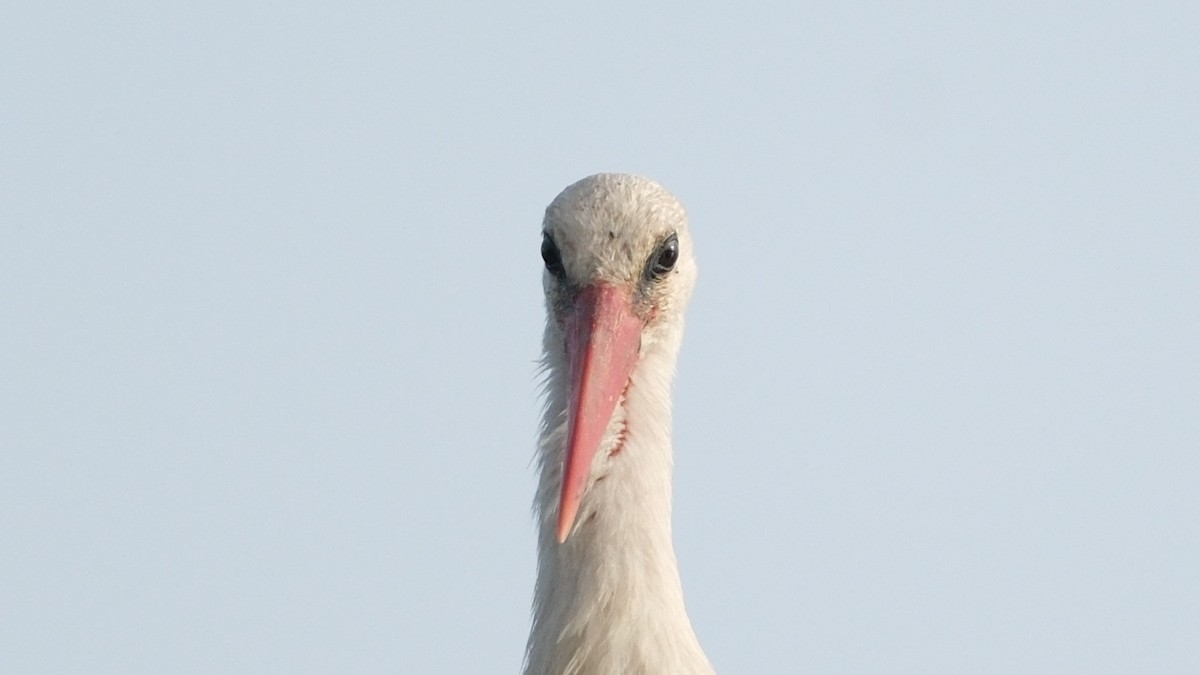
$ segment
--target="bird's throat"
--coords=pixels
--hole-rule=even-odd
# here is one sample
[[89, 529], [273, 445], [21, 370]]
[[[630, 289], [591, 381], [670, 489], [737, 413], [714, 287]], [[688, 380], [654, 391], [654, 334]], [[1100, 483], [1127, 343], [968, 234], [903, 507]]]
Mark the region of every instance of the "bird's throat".
[[[538, 574], [527, 673], [598, 672], [641, 672], [619, 665], [665, 658], [691, 659], [705, 663], [686, 614], [671, 536], [670, 364], [656, 363], [653, 358], [640, 365], [616, 413], [621, 416], [614, 440], [602, 447], [597, 460], [597, 471], [581, 501], [576, 527], [563, 544], [556, 540], [556, 500], [561, 473], [554, 469], [565, 433], [560, 424], [546, 430], [542, 447], [544, 453], [538, 504], [540, 525]], [[547, 422], [565, 417], [552, 395]], [[572, 660], [589, 664], [590, 669], [570, 670]], [[694, 672], [666, 667], [645, 672]], [[666, 377], [653, 377], [654, 372], [668, 373]]]

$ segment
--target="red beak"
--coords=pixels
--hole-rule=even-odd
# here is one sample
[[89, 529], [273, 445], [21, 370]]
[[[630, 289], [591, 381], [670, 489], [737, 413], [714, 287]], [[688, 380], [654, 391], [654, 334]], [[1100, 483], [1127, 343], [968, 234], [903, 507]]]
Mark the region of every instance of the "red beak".
[[588, 482], [593, 460], [616, 408], [625, 391], [633, 368], [637, 361], [643, 324], [632, 310], [632, 290], [598, 282], [583, 288], [575, 302], [574, 311], [566, 321], [566, 349], [570, 367], [571, 397], [569, 403], [568, 442], [564, 462], [557, 537], [561, 544], [570, 533]]

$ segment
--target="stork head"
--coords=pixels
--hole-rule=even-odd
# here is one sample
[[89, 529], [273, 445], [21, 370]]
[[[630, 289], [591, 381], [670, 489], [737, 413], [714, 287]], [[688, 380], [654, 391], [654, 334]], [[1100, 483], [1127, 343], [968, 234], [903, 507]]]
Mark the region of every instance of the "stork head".
[[[546, 268], [543, 276], [548, 314], [548, 350], [563, 349], [557, 362], [565, 365], [568, 379], [567, 436], [563, 463], [557, 541], [565, 542], [598, 463], [617, 460], [624, 433], [608, 433], [625, 403], [625, 394], [640, 363], [652, 353], [677, 349], [682, 330], [683, 312], [693, 287], [696, 271], [684, 208], [667, 190], [649, 179], [625, 174], [598, 174], [580, 180], [560, 193], [546, 210], [541, 251]], [[606, 439], [614, 447], [598, 452]]]

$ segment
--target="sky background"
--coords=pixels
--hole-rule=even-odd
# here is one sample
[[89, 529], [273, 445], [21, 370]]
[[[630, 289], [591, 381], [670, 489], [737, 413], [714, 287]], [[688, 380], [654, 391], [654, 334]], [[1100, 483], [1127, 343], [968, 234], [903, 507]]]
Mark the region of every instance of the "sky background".
[[541, 308], [540, 218], [545, 205], [569, 182], [598, 171], [642, 172], [669, 186], [689, 209], [700, 269], [676, 384], [675, 538], [690, 614], [710, 658], [721, 673], [1200, 673], [1200, 10], [1195, 3], [986, 3], [564, 4], [250, 3], [8, 3], [0, 23], [0, 673], [518, 673], [521, 665], [535, 568], [532, 504]]

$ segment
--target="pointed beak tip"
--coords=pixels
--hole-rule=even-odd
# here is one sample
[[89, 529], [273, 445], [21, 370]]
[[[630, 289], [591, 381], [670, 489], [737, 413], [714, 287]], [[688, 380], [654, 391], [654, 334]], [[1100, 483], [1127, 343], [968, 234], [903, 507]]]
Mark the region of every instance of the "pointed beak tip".
[[575, 516], [574, 512], [568, 513], [564, 512], [560, 512], [556, 535], [557, 542], [561, 544], [565, 543], [571, 532]]

